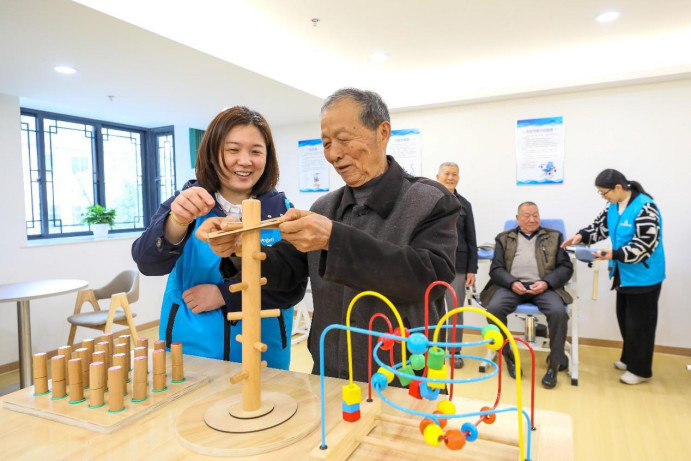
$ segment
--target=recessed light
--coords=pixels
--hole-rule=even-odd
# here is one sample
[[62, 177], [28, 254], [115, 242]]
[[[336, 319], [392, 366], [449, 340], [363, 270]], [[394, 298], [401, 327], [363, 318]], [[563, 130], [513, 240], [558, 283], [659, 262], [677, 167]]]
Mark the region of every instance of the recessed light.
[[373, 52], [370, 56], [371, 61], [379, 63], [387, 61], [389, 57], [387, 53], [381, 52]]
[[618, 19], [620, 15], [620, 12], [616, 11], [607, 11], [602, 13], [596, 17], [596, 21], [600, 22], [601, 23], [607, 23], [612, 22]]
[[69, 66], [67, 66], [61, 65], [63, 66], [58, 66], [54, 67], [54, 70], [59, 73], [69, 75], [76, 73], [75, 69]]

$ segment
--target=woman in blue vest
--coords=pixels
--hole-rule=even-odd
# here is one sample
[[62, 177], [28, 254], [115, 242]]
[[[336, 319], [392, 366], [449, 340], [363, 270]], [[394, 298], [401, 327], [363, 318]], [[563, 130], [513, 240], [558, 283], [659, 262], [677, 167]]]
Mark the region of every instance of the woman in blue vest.
[[616, 290], [616, 313], [623, 340], [623, 347], [620, 360], [614, 362], [615, 368], [626, 371], [620, 376], [620, 381], [626, 384], [638, 384], [649, 380], [652, 376], [652, 365], [658, 310], [658, 303], [662, 282], [665, 278], [665, 259], [662, 238], [662, 218], [657, 206], [651, 197], [638, 182], [630, 181], [618, 170], [608, 169], [601, 172], [594, 182], [600, 195], [609, 202], [608, 206], [595, 220], [592, 224], [564, 242], [563, 247], [580, 243], [591, 244], [609, 237], [613, 248], [597, 251], [597, 260], [609, 260], [609, 272]]
[[[290, 206], [284, 194], [275, 190], [279, 175], [277, 156], [269, 125], [260, 114], [245, 107], [233, 107], [218, 114], [205, 132], [199, 147], [195, 168], [197, 180], [188, 182], [181, 191], [162, 204], [144, 233], [133, 243], [131, 255], [144, 275], [169, 275], [162, 305], [159, 335], [170, 346], [171, 342], [182, 342], [185, 354], [241, 362], [241, 344], [234, 339], [241, 331], [241, 323], [226, 321], [227, 312], [241, 310], [241, 293], [230, 293], [228, 287], [236, 281], [224, 281], [218, 269], [220, 260], [207, 245], [194, 236], [195, 228], [208, 217], [233, 216], [241, 220], [241, 204], [244, 199], [255, 198], [261, 202], [262, 220], [283, 215]], [[262, 319], [262, 341], [269, 349], [261, 355], [270, 367], [288, 369], [290, 361], [290, 340], [293, 316], [292, 306], [303, 297], [305, 285], [290, 292], [273, 292], [262, 289], [262, 308], [282, 308], [282, 316]], [[261, 230], [262, 243], [268, 246], [281, 239], [279, 230]]]

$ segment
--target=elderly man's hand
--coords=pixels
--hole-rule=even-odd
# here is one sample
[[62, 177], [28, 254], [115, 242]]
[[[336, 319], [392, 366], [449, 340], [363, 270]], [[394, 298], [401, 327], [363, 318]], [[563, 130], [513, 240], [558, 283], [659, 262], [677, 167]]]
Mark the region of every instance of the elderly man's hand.
[[525, 287], [522, 282], [518, 281], [514, 281], [511, 286], [511, 290], [515, 293], [519, 295], [523, 295], [527, 293], [527, 289]]
[[317, 250], [328, 250], [330, 236], [332, 229], [332, 221], [324, 216], [308, 211], [293, 209], [289, 209], [284, 216], [284, 222], [279, 227], [282, 238], [288, 241], [297, 249], [302, 252], [307, 252]]
[[235, 216], [222, 218], [216, 217], [207, 218], [196, 230], [195, 235], [200, 241], [208, 242], [210, 247], [215, 254], [221, 257], [228, 257], [236, 252], [239, 256], [241, 252], [241, 233], [232, 234], [212, 239], [207, 238], [209, 233], [218, 231], [227, 230], [228, 223], [239, 222]]
[[546, 282], [542, 281], [537, 281], [530, 285], [530, 286], [528, 290], [527, 289], [527, 294], [538, 295], [544, 292], [548, 289], [548, 285]]

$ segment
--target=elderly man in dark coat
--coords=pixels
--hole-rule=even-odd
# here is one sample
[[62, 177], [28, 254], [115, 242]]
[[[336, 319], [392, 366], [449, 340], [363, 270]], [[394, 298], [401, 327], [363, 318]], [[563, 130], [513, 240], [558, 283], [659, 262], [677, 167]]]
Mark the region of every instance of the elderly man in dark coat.
[[[424, 293], [429, 284], [437, 280], [452, 281], [455, 274], [456, 226], [459, 204], [455, 197], [436, 181], [408, 175], [392, 157], [385, 155], [391, 131], [390, 117], [386, 106], [377, 93], [348, 88], [338, 91], [325, 100], [321, 113], [321, 134], [325, 156], [347, 185], [318, 198], [309, 211], [290, 209], [279, 228], [284, 239], [271, 247], [261, 247], [267, 256], [262, 265], [262, 275], [268, 279], [267, 290], [289, 290], [309, 276], [311, 281], [314, 311], [308, 346], [314, 361], [313, 373], [319, 373], [320, 335], [331, 324], [344, 324], [349, 303], [361, 291], [374, 290], [389, 298], [400, 312], [406, 328], [424, 325]], [[325, 372], [328, 376], [348, 378], [346, 331], [336, 329], [325, 336]], [[366, 329], [372, 315], [380, 312], [394, 319], [390, 309], [377, 297], [363, 297], [355, 306], [351, 315], [351, 324]], [[367, 336], [353, 334], [354, 379], [367, 382]], [[429, 322], [435, 326], [444, 311], [442, 287], [431, 291]], [[223, 257], [231, 256], [239, 239], [212, 239], [211, 248]], [[238, 269], [232, 258], [224, 258], [220, 269], [225, 277], [236, 277]], [[203, 226], [198, 233], [202, 239], [206, 232], [224, 228], [217, 219]], [[382, 323], [375, 323], [377, 329], [384, 330]]]

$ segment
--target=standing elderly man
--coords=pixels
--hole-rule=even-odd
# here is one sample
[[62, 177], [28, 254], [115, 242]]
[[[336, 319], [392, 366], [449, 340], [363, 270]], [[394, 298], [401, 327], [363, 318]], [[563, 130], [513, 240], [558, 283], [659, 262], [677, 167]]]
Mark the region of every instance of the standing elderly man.
[[[516, 217], [518, 224], [517, 228], [500, 233], [496, 238], [494, 257], [490, 269], [490, 280], [481, 294], [481, 301], [488, 311], [506, 324], [508, 314], [514, 312], [520, 303], [529, 302], [535, 304], [547, 317], [550, 341], [549, 368], [541, 381], [544, 388], [554, 388], [557, 383], [557, 371], [567, 369], [567, 360], [564, 351], [567, 330], [568, 316], [564, 308], [564, 304], [570, 304], [573, 300], [564, 287], [573, 274], [573, 266], [567, 254], [561, 247], [563, 236], [559, 231], [540, 227], [540, 217], [537, 205], [532, 202], [525, 202], [519, 205]], [[505, 346], [504, 353], [509, 374], [515, 379], [515, 365], [514, 358], [509, 348]]]
[[[267, 256], [262, 265], [262, 275], [268, 279], [267, 289], [288, 291], [309, 276], [312, 288], [314, 312], [308, 346], [314, 361], [313, 373], [320, 373], [320, 336], [329, 325], [345, 322], [348, 305], [357, 294], [366, 290], [375, 290], [390, 299], [400, 312], [407, 328], [424, 325], [424, 294], [429, 283], [439, 280], [450, 282], [454, 277], [454, 255], [456, 247], [456, 221], [460, 203], [437, 181], [407, 175], [392, 157], [385, 155], [391, 131], [390, 117], [386, 106], [377, 93], [348, 88], [337, 91], [325, 100], [321, 111], [321, 134], [325, 156], [347, 185], [318, 198], [309, 211], [290, 209], [279, 227], [283, 240], [273, 247], [261, 247]], [[348, 378], [348, 367], [345, 330], [333, 330], [325, 338], [325, 372], [328, 376]], [[357, 302], [351, 314], [351, 324], [366, 329], [373, 314], [380, 313], [393, 317], [388, 307], [377, 297], [364, 297]], [[227, 278], [237, 277], [237, 267], [230, 256], [236, 249], [239, 239], [230, 236], [210, 241], [211, 248], [223, 258], [220, 271]], [[354, 380], [367, 381], [367, 337], [353, 333]], [[431, 325], [436, 324], [444, 311], [442, 286], [431, 291], [429, 319]], [[217, 219], [205, 222], [196, 234], [203, 240], [206, 232], [223, 228], [224, 223]], [[384, 331], [383, 324], [375, 322], [375, 327]]]
[[[468, 200], [457, 192], [456, 188], [459, 182], [459, 166], [453, 162], [445, 162], [440, 165], [436, 179], [448, 189], [454, 195], [461, 205], [456, 224], [458, 242], [455, 261], [455, 278], [451, 285], [456, 293], [458, 306], [463, 306], [465, 299], [465, 287], [471, 287], [475, 283], [478, 266], [476, 235], [472, 206]], [[449, 291], [445, 295], [447, 311], [453, 309], [453, 297]], [[454, 368], [462, 368], [464, 363], [462, 357], [457, 356], [454, 360]], [[463, 328], [457, 328], [455, 340], [462, 343]], [[457, 324], [463, 324], [463, 312], [458, 317]], [[460, 348], [456, 352], [460, 354]]]

